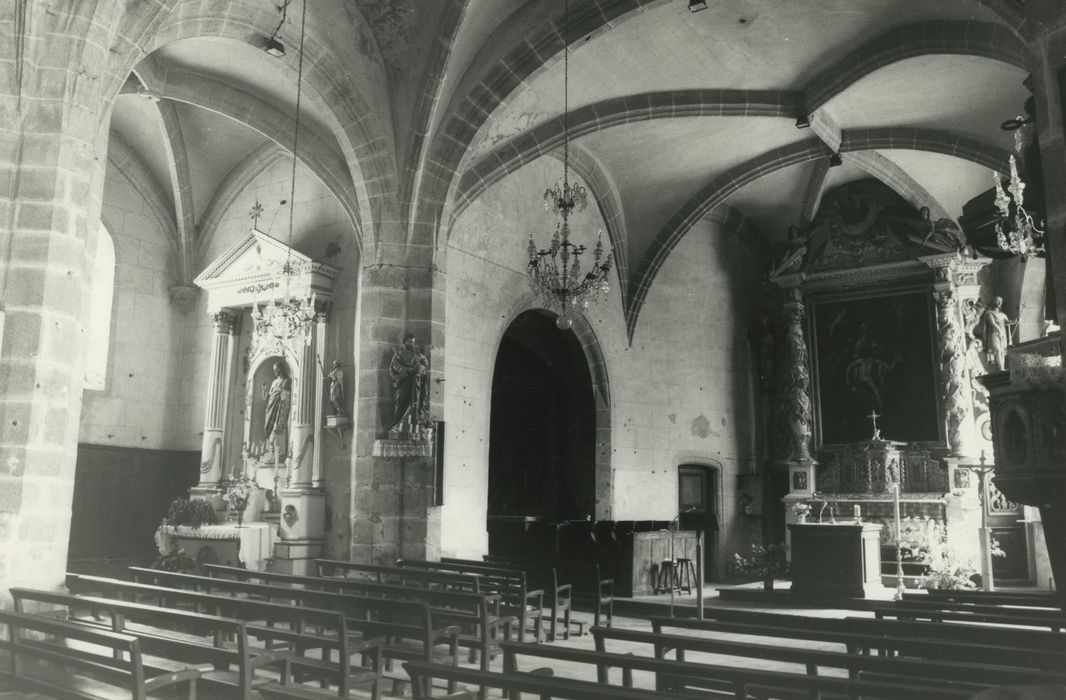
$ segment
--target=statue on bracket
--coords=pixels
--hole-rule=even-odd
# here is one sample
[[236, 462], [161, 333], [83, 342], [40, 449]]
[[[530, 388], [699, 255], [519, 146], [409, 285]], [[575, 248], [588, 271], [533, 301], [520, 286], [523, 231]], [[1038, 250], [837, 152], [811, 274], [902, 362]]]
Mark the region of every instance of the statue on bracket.
[[422, 439], [424, 430], [430, 426], [429, 413], [429, 399], [426, 385], [429, 369], [429, 362], [424, 353], [424, 347], [415, 345], [415, 336], [409, 333], [404, 336], [403, 344], [394, 351], [388, 370], [393, 386], [393, 396], [394, 402], [393, 413], [386, 430], [390, 432], [398, 430], [405, 439]]
[[322, 363], [321, 358], [316, 358], [323, 374], [329, 381], [328, 396], [333, 412], [331, 415], [340, 416], [347, 416], [344, 406], [343, 370], [340, 360], [334, 360], [331, 365], [331, 369], [328, 373]]
[[1008, 327], [1012, 322], [1002, 310], [1003, 301], [1002, 297], [996, 296], [991, 304], [985, 311], [982, 318], [984, 329], [984, 346], [988, 360], [999, 371], [1005, 370], [1005, 364], [1006, 350], [1010, 340]]

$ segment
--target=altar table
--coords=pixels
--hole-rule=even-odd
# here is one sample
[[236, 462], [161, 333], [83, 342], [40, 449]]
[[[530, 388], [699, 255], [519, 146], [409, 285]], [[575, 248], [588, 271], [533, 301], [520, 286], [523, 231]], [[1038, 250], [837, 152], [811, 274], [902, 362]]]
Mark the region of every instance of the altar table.
[[245, 567], [254, 570], [263, 570], [272, 554], [275, 534], [270, 524], [265, 522], [253, 522], [240, 526], [228, 523], [215, 525], [207, 525], [199, 527], [161, 525], [156, 531], [155, 540], [159, 552], [165, 555], [175, 547], [185, 550], [186, 555], [200, 563], [219, 563]]

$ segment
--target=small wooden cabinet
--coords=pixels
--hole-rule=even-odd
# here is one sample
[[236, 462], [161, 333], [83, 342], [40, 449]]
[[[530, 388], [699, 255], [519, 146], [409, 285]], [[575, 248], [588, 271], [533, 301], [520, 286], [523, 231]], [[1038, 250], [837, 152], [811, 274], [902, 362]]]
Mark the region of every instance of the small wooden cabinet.
[[791, 595], [796, 598], [865, 598], [881, 588], [880, 524], [849, 521], [838, 523], [810, 523], [789, 525], [791, 537], [791, 572], [792, 578]]

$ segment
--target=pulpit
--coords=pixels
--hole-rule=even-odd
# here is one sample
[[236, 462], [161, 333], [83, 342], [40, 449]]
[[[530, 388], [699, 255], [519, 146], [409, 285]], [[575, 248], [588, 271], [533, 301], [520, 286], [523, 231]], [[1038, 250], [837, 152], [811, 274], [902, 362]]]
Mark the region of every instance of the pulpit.
[[792, 577], [791, 596], [798, 599], [864, 598], [881, 589], [880, 524], [848, 521], [835, 523], [799, 523], [790, 525], [792, 561], [791, 572]]

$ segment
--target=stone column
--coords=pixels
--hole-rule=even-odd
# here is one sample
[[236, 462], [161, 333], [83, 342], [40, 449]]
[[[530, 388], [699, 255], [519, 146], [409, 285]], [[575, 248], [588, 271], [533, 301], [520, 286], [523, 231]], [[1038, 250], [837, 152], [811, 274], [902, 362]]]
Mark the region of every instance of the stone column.
[[0, 530], [0, 608], [9, 607], [8, 589], [14, 585], [54, 589], [62, 585], [66, 567], [82, 396], [84, 335], [95, 250], [86, 243], [99, 226], [105, 172], [109, 106], [100, 92], [104, 82], [97, 67], [108, 65], [108, 25], [94, 21], [98, 3], [76, 3], [45, 9], [23, 2], [0, 2], [0, 25], [5, 26], [5, 66], [0, 72], [0, 299], [4, 330], [0, 342]]
[[812, 412], [810, 394], [809, 354], [805, 337], [806, 312], [801, 293], [798, 289], [792, 289], [782, 308], [783, 338], [781, 358], [782, 370], [779, 376], [784, 416], [780, 428], [786, 432], [789, 445], [787, 459], [792, 462], [811, 462]]
[[[375, 455], [374, 442], [386, 437], [384, 424], [393, 409], [392, 386], [388, 374], [389, 361], [406, 333], [413, 333], [418, 344], [426, 346], [430, 359], [430, 373], [427, 382], [432, 414], [439, 415], [441, 408], [437, 378], [441, 378], [443, 337], [444, 275], [432, 263], [430, 250], [407, 250], [401, 259], [388, 264], [366, 256], [368, 262], [361, 271], [359, 326], [360, 332], [353, 439], [353, 465], [351, 507], [351, 560], [366, 562], [385, 562], [400, 557], [434, 559], [440, 554], [440, 511], [432, 505], [434, 462], [432, 451], [424, 445], [391, 446]], [[483, 521], [470, 526], [484, 528]]]
[[234, 335], [236, 318], [227, 312], [219, 311], [213, 315], [214, 334], [212, 340], [211, 360], [206, 399], [201, 455], [200, 480], [195, 491], [199, 494], [214, 491], [226, 475], [224, 469], [226, 412], [230, 395], [236, 346]]

